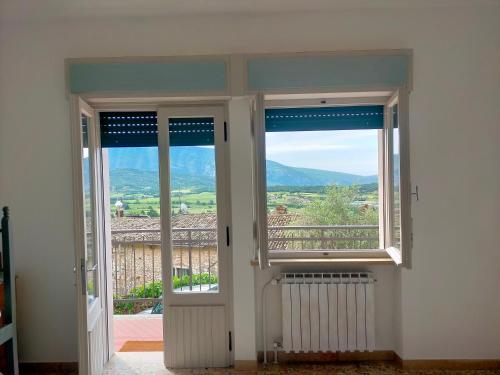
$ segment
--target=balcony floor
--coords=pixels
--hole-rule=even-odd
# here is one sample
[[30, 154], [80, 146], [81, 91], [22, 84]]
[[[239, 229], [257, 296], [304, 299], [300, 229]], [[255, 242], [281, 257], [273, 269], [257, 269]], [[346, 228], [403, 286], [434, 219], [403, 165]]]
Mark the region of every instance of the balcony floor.
[[[114, 347], [116, 352], [119, 352], [123, 347], [126, 342], [145, 342], [144, 347], [148, 347], [147, 343], [156, 343], [153, 347], [162, 347], [157, 343], [163, 341], [163, 326], [162, 315], [153, 315], [114, 315]], [[143, 350], [146, 351], [156, 351], [151, 349], [151, 344], [149, 350]], [[130, 350], [130, 348], [126, 351], [141, 351], [139, 350]]]

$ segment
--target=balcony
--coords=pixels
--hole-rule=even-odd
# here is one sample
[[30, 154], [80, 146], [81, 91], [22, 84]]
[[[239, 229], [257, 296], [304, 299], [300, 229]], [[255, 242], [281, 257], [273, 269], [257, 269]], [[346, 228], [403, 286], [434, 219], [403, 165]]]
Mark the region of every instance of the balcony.
[[[149, 285], [158, 283], [161, 279], [161, 246], [160, 229], [123, 229], [112, 231], [113, 292], [118, 301], [127, 298], [127, 301], [134, 300], [143, 307], [159, 301], [158, 297], [141, 296], [135, 299], [133, 295], [140, 288], [145, 289]], [[379, 240], [378, 225], [344, 225], [326, 226], [283, 225], [269, 227], [268, 238], [269, 250], [278, 252], [295, 251], [330, 251], [350, 249], [377, 249]], [[216, 228], [173, 228], [173, 274], [176, 279], [173, 286], [179, 291], [205, 290], [216, 287], [218, 270]]]

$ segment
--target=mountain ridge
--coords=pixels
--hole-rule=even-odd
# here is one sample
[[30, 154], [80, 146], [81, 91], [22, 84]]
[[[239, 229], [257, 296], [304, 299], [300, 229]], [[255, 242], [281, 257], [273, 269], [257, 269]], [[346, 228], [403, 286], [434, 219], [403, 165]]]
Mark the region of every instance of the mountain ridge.
[[[146, 190], [157, 191], [153, 188], [158, 186], [158, 152], [156, 148], [114, 148], [108, 149], [112, 191], [129, 191], [139, 189], [142, 185]], [[173, 147], [170, 151], [170, 158], [172, 181], [172, 185], [179, 188], [214, 189], [215, 165], [213, 148], [205, 147]], [[309, 168], [302, 168], [289, 166], [270, 160], [266, 160], [268, 186], [314, 186], [334, 184], [347, 185], [355, 184], [359, 185], [377, 182], [378, 175], [367, 176]]]

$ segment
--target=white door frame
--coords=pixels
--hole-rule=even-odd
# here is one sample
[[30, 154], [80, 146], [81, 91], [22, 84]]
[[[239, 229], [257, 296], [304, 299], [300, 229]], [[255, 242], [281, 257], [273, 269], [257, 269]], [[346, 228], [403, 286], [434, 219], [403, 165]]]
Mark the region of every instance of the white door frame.
[[[107, 350], [102, 354], [103, 358], [92, 358], [92, 349], [89, 343], [89, 333], [93, 331], [105, 308], [104, 272], [103, 268], [104, 260], [103, 256], [104, 234], [103, 228], [100, 224], [103, 219], [102, 192], [102, 183], [100, 149], [99, 134], [96, 127], [96, 115], [94, 110], [78, 96], [71, 95], [71, 127], [72, 149], [73, 179], [74, 227], [75, 243], [75, 263], [78, 329], [79, 374], [92, 374], [92, 362], [105, 363], [109, 357]], [[95, 246], [97, 270], [97, 277], [94, 281], [96, 299], [89, 305], [87, 293], [86, 239], [86, 231], [83, 180], [83, 153], [82, 149], [83, 141], [81, 126], [81, 117], [82, 113], [90, 119], [87, 126], [89, 158], [90, 162], [89, 174], [92, 178], [92, 185], [93, 229]]]
[[[162, 241], [162, 258], [163, 298], [164, 312], [171, 306], [211, 306], [224, 305], [226, 309], [226, 327], [231, 330], [231, 316], [232, 275], [231, 271], [232, 263], [230, 237], [231, 237], [230, 214], [229, 154], [228, 141], [228, 129], [225, 120], [225, 106], [208, 106], [198, 105], [190, 106], [160, 107], [158, 111], [158, 137], [160, 168], [160, 194]], [[173, 292], [172, 277], [172, 248], [170, 181], [169, 138], [169, 118], [189, 118], [210, 117], [214, 119], [214, 137], [216, 169], [217, 237], [219, 270], [218, 281], [219, 289], [217, 293], [196, 292], [182, 293]], [[228, 365], [232, 362], [231, 355], [228, 350]], [[164, 317], [164, 337], [167, 337], [165, 319]], [[229, 347], [229, 336], [226, 341]], [[164, 340], [166, 349], [166, 340]]]

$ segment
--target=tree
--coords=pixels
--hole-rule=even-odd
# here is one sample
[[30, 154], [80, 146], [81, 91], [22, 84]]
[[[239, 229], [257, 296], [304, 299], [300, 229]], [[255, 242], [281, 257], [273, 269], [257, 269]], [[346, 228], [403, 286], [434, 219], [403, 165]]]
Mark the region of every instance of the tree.
[[[306, 207], [300, 224], [333, 226], [338, 225], [374, 225], [378, 224], [378, 212], [376, 208], [365, 205], [361, 206], [354, 204], [358, 199], [360, 191], [358, 186], [346, 186], [332, 185], [325, 188], [325, 197], [311, 202]], [[350, 249], [361, 248], [378, 248], [378, 241], [376, 228], [324, 228], [326, 229], [305, 230], [297, 235], [304, 237], [317, 238], [323, 238], [320, 240], [307, 241], [310, 248]], [[376, 237], [370, 240], [360, 240], [352, 238], [370, 238]], [[324, 240], [324, 238], [331, 238], [337, 240]], [[298, 242], [293, 245], [298, 247]], [[345, 238], [345, 240], [338, 240]]]
[[149, 206], [148, 209], [147, 215], [150, 217], [158, 217], [159, 215], [157, 211], [151, 206]]
[[358, 207], [354, 204], [361, 191], [358, 186], [348, 186], [332, 185], [325, 188], [325, 197], [322, 199], [318, 199], [311, 202], [305, 207], [305, 221], [311, 225], [328, 225], [367, 224], [377, 224], [378, 220], [378, 214], [376, 210], [372, 208], [362, 208]]

